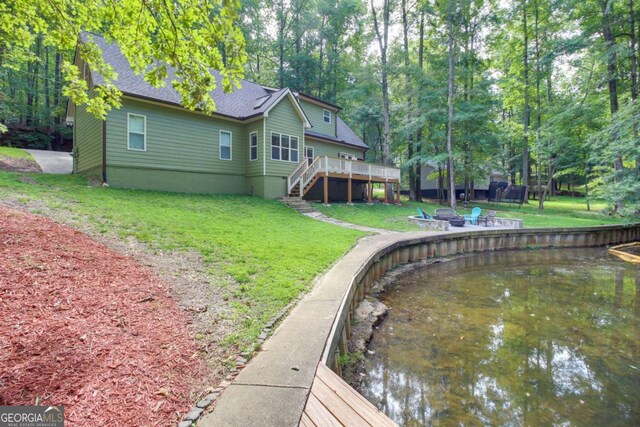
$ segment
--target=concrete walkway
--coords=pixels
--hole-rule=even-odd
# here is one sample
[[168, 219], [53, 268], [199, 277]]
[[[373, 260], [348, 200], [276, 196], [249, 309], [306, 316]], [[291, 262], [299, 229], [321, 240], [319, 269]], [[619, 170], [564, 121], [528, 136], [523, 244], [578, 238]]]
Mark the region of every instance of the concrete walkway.
[[342, 221], [328, 216], [320, 212], [314, 211], [315, 212], [303, 213], [304, 215], [317, 220], [329, 223], [346, 228], [352, 229], [378, 234], [391, 234], [396, 232], [390, 230], [370, 227], [355, 224]]
[[73, 159], [69, 152], [62, 152], [28, 149], [27, 151], [32, 155], [44, 173], [55, 174], [71, 174], [73, 167]]

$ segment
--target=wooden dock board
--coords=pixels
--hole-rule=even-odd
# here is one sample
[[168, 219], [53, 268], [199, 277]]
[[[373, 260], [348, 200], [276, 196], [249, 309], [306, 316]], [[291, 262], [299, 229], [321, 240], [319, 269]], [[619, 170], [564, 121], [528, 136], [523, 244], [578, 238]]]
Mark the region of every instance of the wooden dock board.
[[318, 367], [306, 406], [299, 425], [303, 427], [345, 426], [364, 427], [398, 427], [395, 423], [358, 393], [325, 365], [321, 362]]

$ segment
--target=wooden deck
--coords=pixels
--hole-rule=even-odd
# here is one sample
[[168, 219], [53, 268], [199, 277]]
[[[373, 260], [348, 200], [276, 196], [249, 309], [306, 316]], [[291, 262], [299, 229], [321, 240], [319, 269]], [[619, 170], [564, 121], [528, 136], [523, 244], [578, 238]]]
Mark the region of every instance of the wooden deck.
[[[349, 194], [351, 194], [352, 185], [353, 181], [366, 183], [369, 187], [369, 203], [371, 198], [372, 184], [377, 183], [396, 184], [396, 198], [399, 199], [401, 173], [400, 169], [379, 165], [371, 164], [360, 161], [322, 156], [317, 156], [310, 165], [306, 158], [287, 176], [287, 194], [291, 197], [303, 197], [320, 178], [324, 178], [324, 196], [325, 204], [328, 204], [328, 178], [335, 178], [343, 179], [348, 181]], [[393, 198], [393, 194], [387, 194], [388, 189], [385, 185], [385, 200]], [[351, 203], [351, 196], [348, 196], [348, 203]]]
[[353, 426], [398, 427], [395, 423], [354, 390], [336, 374], [324, 364], [320, 363], [299, 425], [303, 427], [326, 426]]

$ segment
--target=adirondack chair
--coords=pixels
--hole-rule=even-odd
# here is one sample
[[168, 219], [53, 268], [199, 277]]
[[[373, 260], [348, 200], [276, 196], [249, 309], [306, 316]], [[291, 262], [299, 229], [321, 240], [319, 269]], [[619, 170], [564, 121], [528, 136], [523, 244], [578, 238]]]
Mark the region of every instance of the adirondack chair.
[[464, 217], [465, 221], [469, 221], [471, 223], [469, 224], [477, 225], [478, 223], [478, 218], [481, 214], [482, 210], [478, 207], [474, 207], [472, 210], [471, 214], [467, 215], [464, 215]]
[[489, 210], [486, 215], [482, 215], [478, 217], [478, 222], [480, 223], [484, 222], [485, 226], [489, 226], [490, 222], [492, 226], [495, 225], [495, 221], [496, 211], [494, 210]]
[[417, 208], [418, 214], [418, 216], [422, 219], [426, 219], [424, 220], [431, 219], [433, 218], [424, 211], [424, 210], [419, 207]]

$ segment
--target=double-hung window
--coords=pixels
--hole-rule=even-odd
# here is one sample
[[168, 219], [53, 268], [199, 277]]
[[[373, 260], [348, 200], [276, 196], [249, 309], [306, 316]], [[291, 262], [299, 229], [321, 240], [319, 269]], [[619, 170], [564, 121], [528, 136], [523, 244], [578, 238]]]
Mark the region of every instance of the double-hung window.
[[221, 130], [219, 138], [219, 158], [222, 160], [232, 160], [232, 133], [228, 131]]
[[290, 160], [297, 163], [299, 158], [298, 155], [299, 150], [298, 145], [298, 138], [296, 137], [291, 136], [290, 139]]
[[288, 135], [281, 135], [281, 160], [285, 161], [289, 161], [290, 159], [290, 139]]
[[323, 109], [323, 116], [324, 122], [330, 124], [331, 122], [331, 113], [329, 110]]
[[274, 160], [279, 160], [281, 159], [280, 152], [281, 154], [280, 137], [281, 135], [278, 133], [272, 133], [271, 138], [271, 159]]
[[146, 151], [146, 116], [136, 114], [128, 113], [128, 140], [127, 147], [129, 150], [142, 151]]
[[250, 161], [257, 160], [258, 156], [258, 137], [257, 132], [252, 132], [250, 135]]
[[299, 158], [299, 141], [298, 137], [272, 132], [271, 137], [271, 160], [277, 160], [288, 161], [297, 163]]

